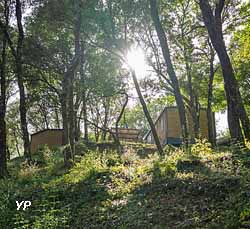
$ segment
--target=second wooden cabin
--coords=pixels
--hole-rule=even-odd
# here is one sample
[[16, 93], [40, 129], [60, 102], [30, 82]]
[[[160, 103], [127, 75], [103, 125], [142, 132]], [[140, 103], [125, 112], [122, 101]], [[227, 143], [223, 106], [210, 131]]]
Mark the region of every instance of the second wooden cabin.
[[[156, 130], [160, 141], [162, 145], [170, 144], [175, 145], [180, 145], [182, 142], [182, 137], [180, 121], [179, 117], [179, 113], [177, 107], [165, 107], [161, 114], [159, 116], [155, 123]], [[207, 114], [206, 109], [201, 108], [203, 109], [200, 109], [200, 118], [199, 122], [200, 128], [200, 134], [202, 138], [204, 138], [208, 139], [208, 133]], [[190, 112], [187, 112], [187, 120], [189, 136], [190, 141], [193, 142], [194, 140], [194, 134], [193, 121]], [[154, 139], [151, 130], [144, 136], [144, 141], [148, 143], [154, 143]], [[213, 125], [213, 130], [215, 133], [215, 127], [214, 114], [210, 114], [212, 115]]]
[[39, 148], [40, 147], [46, 145], [50, 148], [56, 147], [58, 146], [62, 146], [63, 138], [63, 130], [61, 129], [46, 129], [35, 133], [31, 135], [31, 146], [30, 144], [31, 151], [32, 153], [36, 152]]
[[[140, 135], [141, 131], [137, 129], [131, 128], [118, 128], [118, 136], [119, 140], [124, 141], [130, 141], [135, 142], [140, 141]], [[110, 130], [114, 133], [112, 134], [116, 134], [116, 130], [117, 129], [113, 128]], [[112, 139], [112, 136], [110, 136], [110, 139]]]

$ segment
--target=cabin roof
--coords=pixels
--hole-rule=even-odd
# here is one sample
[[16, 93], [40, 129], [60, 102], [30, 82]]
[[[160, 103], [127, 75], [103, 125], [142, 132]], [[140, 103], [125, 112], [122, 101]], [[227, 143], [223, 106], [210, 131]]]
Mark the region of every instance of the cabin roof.
[[[118, 127], [118, 130], [133, 130], [140, 131], [140, 129], [134, 128], [128, 128]], [[111, 129], [112, 131], [116, 129], [117, 128], [113, 127]]]
[[31, 136], [34, 136], [41, 133], [48, 131], [63, 131], [63, 129], [46, 129], [39, 131], [35, 133], [31, 134]]

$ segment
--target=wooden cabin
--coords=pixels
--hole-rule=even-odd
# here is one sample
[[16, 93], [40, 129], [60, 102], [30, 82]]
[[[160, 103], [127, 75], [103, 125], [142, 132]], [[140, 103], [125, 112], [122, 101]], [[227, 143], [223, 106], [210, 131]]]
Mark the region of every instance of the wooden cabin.
[[[179, 117], [179, 113], [177, 107], [165, 107], [161, 114], [159, 116], [155, 123], [156, 130], [158, 134], [159, 138], [160, 141], [162, 145], [170, 144], [175, 145], [180, 145], [182, 142], [182, 138], [181, 127]], [[203, 109], [200, 109], [200, 133], [202, 138], [207, 138], [208, 140], [208, 133], [207, 116], [206, 109], [201, 108]], [[191, 142], [194, 142], [194, 134], [193, 121], [190, 112], [187, 111], [187, 120], [189, 136]], [[143, 138], [145, 142], [150, 143], [154, 143], [154, 139], [150, 129], [150, 131]], [[214, 114], [211, 114], [213, 118], [213, 122], [214, 130], [215, 132], [215, 127]]]
[[[140, 141], [140, 133], [141, 131], [137, 129], [133, 128], [118, 128], [118, 134], [119, 140], [124, 141], [130, 141], [135, 142]], [[115, 128], [112, 128], [111, 130], [115, 135], [116, 131]], [[111, 138], [113, 137], [111, 136], [110, 136]]]
[[61, 146], [63, 141], [63, 130], [61, 129], [46, 129], [41, 131], [40, 131], [31, 135], [31, 152], [33, 153], [37, 151], [40, 146], [46, 145], [50, 148], [56, 147], [57, 146]]

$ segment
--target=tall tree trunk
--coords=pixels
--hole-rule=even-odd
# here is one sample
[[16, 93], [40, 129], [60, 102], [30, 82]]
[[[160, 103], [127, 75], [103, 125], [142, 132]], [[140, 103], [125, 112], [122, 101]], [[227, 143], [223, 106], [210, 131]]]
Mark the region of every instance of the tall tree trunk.
[[68, 107], [68, 103], [67, 105], [68, 97], [67, 99], [68, 95], [67, 89], [68, 91], [67, 84], [68, 78], [65, 76], [64, 76], [62, 84], [62, 91], [60, 101], [61, 99], [61, 109], [62, 117], [63, 135], [63, 145], [65, 145], [69, 144], [69, 134], [68, 117], [68, 111], [67, 113]]
[[110, 104], [109, 98], [104, 98], [103, 104], [104, 108], [104, 119], [103, 126], [102, 137], [102, 141], [105, 141], [106, 139], [107, 131], [106, 131], [108, 124], [108, 119]]
[[160, 155], [163, 155], [164, 152], [163, 151], [158, 135], [154, 124], [149, 112], [147, 108], [147, 106], [142, 95], [137, 78], [134, 70], [132, 68], [131, 70], [132, 76], [135, 87], [144, 113], [150, 126], [150, 128], [152, 132], [156, 146]]
[[7, 150], [6, 148], [7, 156], [6, 157], [9, 162], [11, 158], [11, 153], [9, 149], [8, 144], [6, 146]]
[[126, 93], [124, 93], [125, 97], [125, 101], [123, 105], [122, 109], [117, 119], [115, 126], [115, 141], [116, 145], [120, 145], [119, 136], [118, 131], [119, 123], [125, 111], [125, 109], [128, 103], [128, 94]]
[[216, 137], [214, 134], [214, 127], [215, 129], [212, 110], [213, 91], [213, 87], [214, 73], [215, 73], [214, 68], [214, 52], [212, 48], [213, 47], [210, 47], [212, 54], [211, 52], [210, 63], [210, 69], [208, 86], [208, 90], [207, 105], [207, 114], [208, 132], [208, 140], [211, 144], [213, 148], [214, 147], [216, 143]]
[[77, 113], [75, 112], [76, 113], [75, 116], [76, 114], [75, 119], [75, 126], [76, 130], [74, 131], [76, 131], [75, 136], [75, 140], [77, 143], [80, 139], [81, 135], [81, 122], [83, 113], [83, 109], [81, 109], [79, 116], [80, 117], [77, 117]]
[[250, 124], [242, 100], [239, 90], [238, 84], [235, 77], [230, 59], [228, 55], [223, 37], [222, 26], [222, 22], [221, 15], [225, 4], [225, 0], [219, 0], [216, 4], [215, 13], [213, 14], [212, 8], [207, 0], [200, 0], [199, 2], [200, 8], [202, 12], [204, 22], [209, 34], [212, 43], [218, 55], [221, 64], [223, 75], [226, 95], [228, 108], [228, 121], [230, 133], [231, 137], [236, 140], [243, 142], [243, 136], [240, 125], [240, 120], [242, 125], [246, 139], [250, 139]]
[[20, 0], [16, 0], [16, 16], [18, 28], [18, 40], [16, 52], [16, 74], [18, 83], [20, 99], [19, 109], [20, 113], [21, 125], [22, 135], [24, 146], [24, 154], [25, 158], [29, 161], [31, 160], [30, 146], [29, 135], [27, 124], [27, 116], [26, 97], [23, 79], [23, 75], [22, 56], [24, 35], [22, 21], [22, 7], [21, 2]]
[[88, 141], [88, 124], [87, 119], [88, 121], [87, 112], [87, 98], [85, 80], [86, 82], [84, 69], [85, 59], [85, 48], [83, 40], [81, 43], [81, 51], [80, 68], [80, 75], [82, 83], [83, 90], [82, 93], [82, 110], [83, 114], [84, 128], [84, 139], [87, 143]]
[[182, 29], [181, 33], [182, 39], [184, 44], [183, 45], [184, 58], [185, 64], [185, 68], [187, 76], [187, 88], [189, 96], [189, 100], [190, 100], [188, 104], [190, 108], [190, 112], [193, 123], [193, 127], [194, 135], [195, 138], [199, 138], [200, 136], [200, 130], [199, 119], [200, 113], [199, 102], [197, 94], [195, 93], [193, 89], [192, 74], [191, 64], [190, 55], [192, 55], [188, 52], [190, 47], [187, 47], [186, 43], [185, 36]]
[[194, 106], [193, 104], [194, 108], [193, 115], [194, 131], [195, 138], [197, 138], [201, 137], [200, 130], [200, 105], [199, 100], [197, 94], [195, 94], [194, 99]]
[[63, 145], [67, 145], [70, 144], [70, 147], [65, 147], [64, 152], [64, 162], [66, 167], [71, 167], [70, 160], [74, 160], [74, 132], [75, 134], [74, 125], [74, 94], [73, 89], [74, 91], [74, 84], [73, 86], [75, 72], [79, 64], [80, 60], [80, 39], [81, 17], [81, 13], [80, 4], [78, 1], [74, 1], [75, 7], [77, 13], [75, 21], [74, 29], [75, 47], [75, 53], [68, 66], [66, 71], [64, 75], [62, 86], [61, 103], [62, 107], [63, 129]]
[[58, 111], [56, 107], [55, 109], [54, 113], [55, 111], [56, 124], [56, 128], [60, 129], [61, 128], [60, 124]]
[[[190, 59], [187, 53], [187, 48], [185, 44], [184, 45], [184, 56], [185, 66], [187, 77], [188, 92], [189, 96], [189, 100], [190, 100], [188, 105], [190, 106], [190, 112], [193, 123], [193, 127], [194, 135], [195, 138], [199, 138], [200, 137], [199, 118], [200, 111], [199, 109], [199, 105], [198, 96], [194, 93], [192, 83], [192, 77], [190, 63]], [[182, 39], [184, 40], [184, 35], [182, 35]]]
[[72, 158], [72, 154], [71, 149], [69, 146], [70, 142], [69, 137], [70, 132], [69, 128], [69, 124], [68, 109], [69, 109], [68, 104], [68, 100], [69, 100], [68, 96], [69, 92], [68, 93], [69, 87], [68, 89], [69, 82], [68, 84], [69, 79], [67, 75], [65, 73], [64, 76], [62, 85], [61, 104], [62, 119], [63, 133], [63, 140], [62, 142], [64, 147], [65, 147], [63, 151], [64, 157], [64, 163], [67, 168], [71, 167], [71, 165], [70, 161]]
[[78, 111], [79, 105], [76, 103], [75, 102], [74, 109], [74, 130], [75, 128], [74, 137], [74, 141], [77, 142], [79, 141], [80, 137], [80, 125], [79, 120], [81, 120], [81, 113], [83, 112], [80, 112], [80, 117], [78, 117]]
[[84, 139], [87, 143], [89, 139], [88, 136], [88, 123], [87, 119], [88, 121], [87, 112], [87, 102], [86, 95], [86, 91], [84, 91], [83, 94], [83, 111], [84, 127]]
[[76, 128], [75, 123], [75, 117], [74, 100], [74, 94], [73, 89], [74, 91], [73, 84], [74, 77], [72, 76], [70, 79], [69, 88], [69, 92], [68, 109], [69, 107], [68, 112], [69, 130], [69, 137], [71, 152], [71, 157], [74, 161], [75, 149], [75, 132]]
[[[2, 52], [1, 59], [2, 57], [0, 68], [1, 66], [0, 73], [1, 92], [0, 97], [0, 178], [2, 178], [8, 175], [7, 166], [7, 148], [6, 129], [5, 115], [6, 113], [6, 71], [5, 73], [6, 65], [6, 50], [7, 42], [5, 36], [3, 37], [2, 46]], [[5, 3], [5, 7], [7, 7], [6, 5]]]
[[31, 160], [30, 146], [28, 129], [27, 124], [27, 117], [26, 98], [24, 86], [23, 72], [22, 59], [22, 54], [24, 35], [23, 27], [22, 22], [22, 7], [21, 2], [20, 0], [16, 0], [15, 8], [17, 25], [18, 29], [18, 38], [16, 50], [11, 39], [8, 32], [8, 27], [4, 26], [1, 22], [0, 24], [1, 28], [2, 28], [9, 45], [11, 49], [11, 51], [15, 59], [16, 69], [16, 76], [18, 84], [19, 90], [20, 102], [19, 106], [22, 136], [24, 147], [24, 154], [25, 158], [29, 161]]
[[19, 157], [21, 157], [20, 151], [19, 148], [18, 138], [16, 134], [16, 130], [14, 127], [13, 132], [13, 137], [14, 135], [16, 149]]
[[80, 36], [81, 20], [81, 14], [80, 3], [76, 1], [75, 4], [76, 4], [76, 8], [77, 14], [75, 24], [75, 29], [74, 33], [75, 39], [75, 57], [77, 58], [77, 62], [75, 68], [70, 72], [69, 83], [69, 108], [68, 112], [69, 124], [69, 137], [71, 149], [71, 156], [74, 161], [75, 149], [75, 136], [76, 132], [75, 119], [74, 92], [74, 85], [75, 75], [75, 71], [78, 66], [80, 62], [81, 54]]
[[156, 0], [150, 0], [151, 16], [153, 20], [161, 47], [164, 59], [166, 63], [167, 67], [167, 71], [173, 86], [175, 99], [177, 104], [182, 132], [182, 136], [186, 147], [188, 146], [188, 133], [186, 117], [186, 113], [182, 96], [180, 90], [179, 83], [171, 60], [169, 48], [167, 38], [163, 29], [162, 25], [160, 21], [157, 7]]

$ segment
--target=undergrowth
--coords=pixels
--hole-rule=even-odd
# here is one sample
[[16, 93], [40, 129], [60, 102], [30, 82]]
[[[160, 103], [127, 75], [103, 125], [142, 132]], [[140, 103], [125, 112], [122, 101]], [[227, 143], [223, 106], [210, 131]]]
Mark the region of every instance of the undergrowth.
[[[146, 145], [127, 144], [121, 154], [111, 150], [86, 150], [72, 169], [68, 171], [63, 167], [63, 157], [61, 151], [57, 149], [52, 151], [46, 148], [40, 150], [34, 158], [34, 163], [29, 165], [18, 159], [12, 160], [9, 166], [11, 174], [10, 178], [0, 181], [0, 228], [111, 228], [115, 227], [124, 228], [130, 227], [163, 228], [244, 228], [250, 225], [250, 176], [249, 172], [250, 158], [248, 151], [234, 153], [230, 150], [212, 150], [209, 144], [203, 140], [192, 147], [191, 152], [187, 153], [180, 148], [165, 147], [165, 155], [161, 156], [151, 151], [154, 147], [150, 146], [151, 153], [146, 152]], [[33, 204], [27, 209], [17, 211], [16, 201], [20, 201], [29, 200]], [[80, 145], [79, 150], [84, 147]]]

